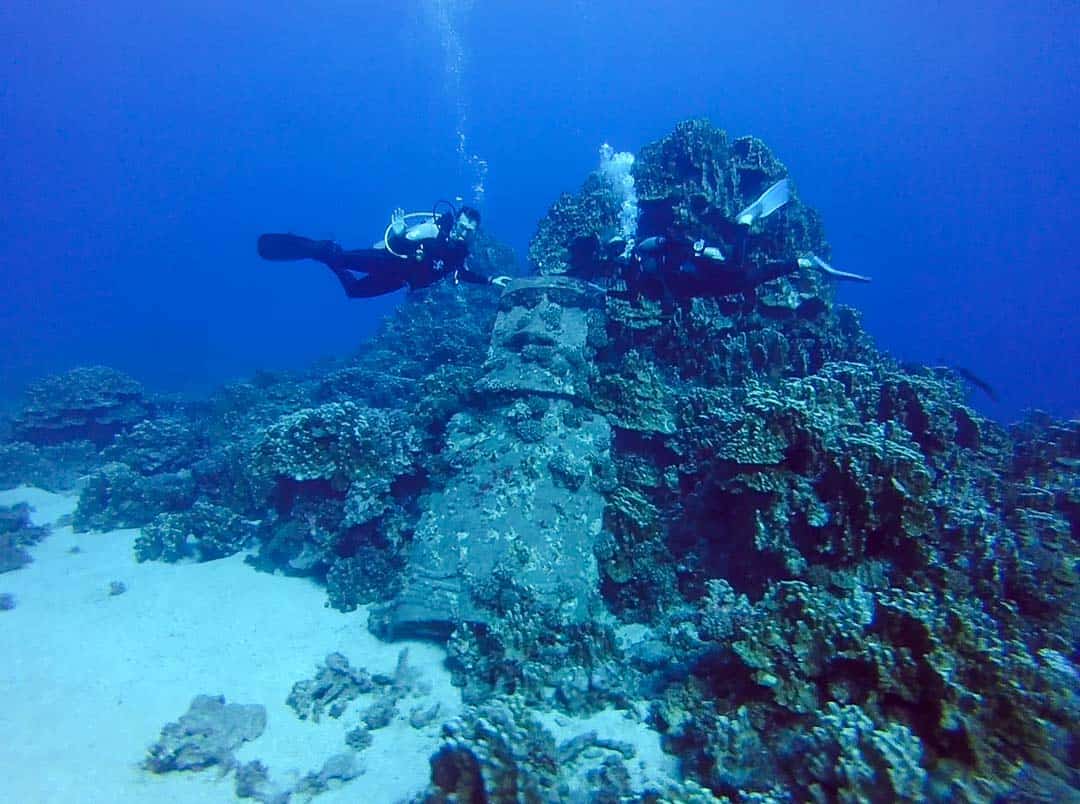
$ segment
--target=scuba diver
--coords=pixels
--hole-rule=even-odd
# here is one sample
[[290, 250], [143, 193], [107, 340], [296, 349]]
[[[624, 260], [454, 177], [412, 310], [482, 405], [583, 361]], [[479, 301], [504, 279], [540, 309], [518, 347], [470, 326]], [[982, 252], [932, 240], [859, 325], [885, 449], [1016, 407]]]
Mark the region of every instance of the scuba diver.
[[684, 237], [654, 236], [641, 241], [633, 250], [628, 268], [628, 280], [632, 286], [653, 277], [661, 283], [668, 293], [676, 297], [708, 296], [712, 297], [751, 293], [761, 284], [793, 273], [802, 268], [816, 269], [833, 278], [868, 283], [869, 277], [834, 269], [815, 254], [788, 260], [757, 259], [754, 255], [758, 253], [775, 253], [777, 249], [771, 240], [761, 235], [753, 235], [750, 230], [754, 223], [767, 217], [791, 200], [788, 179], [782, 179], [769, 187], [752, 203], [737, 214], [731, 228], [731, 244], [726, 248], [706, 244], [703, 239], [692, 241]]
[[[335, 241], [319, 241], [291, 234], [263, 234], [258, 238], [257, 251], [262, 258], [274, 261], [315, 260], [328, 266], [338, 279], [349, 298], [368, 298], [396, 291], [407, 286], [412, 290], [424, 288], [444, 278], [476, 284], [488, 284], [504, 287], [511, 281], [509, 276], [486, 277], [467, 268], [467, 259], [480, 219], [479, 211], [467, 206], [457, 209], [447, 202], [439, 202], [431, 212], [405, 213], [403, 209], [394, 210], [381, 242], [372, 248], [345, 250]], [[443, 203], [448, 208], [440, 213], [439, 208]]]
[[868, 277], [836, 270], [814, 254], [788, 260], [759, 259], [758, 255], [778, 252], [775, 244], [765, 236], [752, 234], [752, 224], [769, 216], [791, 200], [788, 179], [782, 179], [769, 187], [752, 203], [724, 224], [728, 242], [720, 245], [707, 245], [704, 239], [693, 240], [673, 233], [648, 237], [638, 243], [626, 254], [616, 257], [626, 244], [618, 239], [602, 245], [596, 236], [579, 238], [570, 247], [571, 275], [590, 280], [607, 278], [609, 287], [623, 287], [631, 293], [661, 298], [719, 297], [742, 293], [750, 297], [759, 285], [802, 269], [816, 269], [835, 279], [870, 282]]

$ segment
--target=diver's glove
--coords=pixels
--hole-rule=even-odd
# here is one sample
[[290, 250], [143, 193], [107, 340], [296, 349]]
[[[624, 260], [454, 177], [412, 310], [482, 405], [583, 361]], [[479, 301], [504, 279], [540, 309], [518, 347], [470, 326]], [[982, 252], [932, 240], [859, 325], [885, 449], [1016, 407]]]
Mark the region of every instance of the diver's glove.
[[502, 288], [507, 287], [511, 280], [511, 277], [504, 275], [497, 275], [489, 278], [489, 284]]

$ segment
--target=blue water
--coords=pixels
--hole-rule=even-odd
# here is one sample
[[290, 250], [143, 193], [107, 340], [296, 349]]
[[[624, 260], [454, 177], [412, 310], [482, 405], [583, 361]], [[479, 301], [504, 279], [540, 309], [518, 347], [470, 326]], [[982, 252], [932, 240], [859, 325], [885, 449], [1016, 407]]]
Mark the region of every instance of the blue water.
[[257, 370], [302, 367], [317, 357], [349, 353], [402, 297], [348, 302], [330, 273], [318, 265], [259, 262], [253, 244], [259, 231], [288, 230], [364, 246], [380, 235], [392, 207], [427, 208], [438, 197], [471, 196], [482, 177], [485, 227], [523, 254], [536, 222], [561, 191], [575, 189], [596, 163], [601, 142], [634, 152], [690, 116], [707, 116], [734, 135], [757, 134], [786, 162], [803, 198], [822, 212], [837, 267], [874, 275], [874, 285], [841, 289], [879, 344], [903, 360], [959, 363], [999, 387], [1001, 402], [978, 401], [983, 411], [1008, 421], [1032, 405], [1066, 416], [1079, 414], [1080, 233], [1075, 221], [1080, 13], [1072, 2], [914, 4], [833, 2], [824, 13], [798, 2], [505, 2], [452, 0], [387, 3], [323, 2], [317, 15], [282, 2], [57, 3], [8, 0], [0, 15], [0, 272], [0, 375], [6, 396], [39, 375], [90, 362], [124, 369], [155, 390], [202, 391]]

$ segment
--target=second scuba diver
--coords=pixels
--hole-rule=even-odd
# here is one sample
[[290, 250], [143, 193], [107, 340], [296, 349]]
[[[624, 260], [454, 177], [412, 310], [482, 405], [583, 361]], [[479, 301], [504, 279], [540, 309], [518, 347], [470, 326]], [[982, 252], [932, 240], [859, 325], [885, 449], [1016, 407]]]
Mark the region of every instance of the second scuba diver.
[[[787, 260], [762, 259], [758, 255], [777, 251], [770, 239], [750, 232], [754, 223], [767, 217], [791, 200], [788, 179], [782, 179], [771, 186], [727, 224], [730, 231], [730, 243], [708, 246], [703, 239], [694, 240], [673, 234], [650, 236], [637, 243], [628, 255], [613, 261], [617, 276], [631, 293], [670, 298], [716, 297], [740, 294], [752, 295], [755, 288], [768, 281], [794, 273], [801, 268], [818, 270], [835, 279], [870, 282], [868, 277], [834, 269], [814, 254]], [[578, 240], [570, 251], [579, 250], [583, 271], [572, 269], [570, 275], [588, 279], [598, 263], [611, 265], [610, 257], [605, 257], [596, 238]]]
[[415, 290], [427, 287], [444, 278], [478, 284], [488, 284], [505, 287], [511, 279], [506, 276], [487, 277], [468, 269], [467, 260], [480, 220], [479, 211], [467, 206], [458, 209], [442, 201], [449, 208], [440, 213], [438, 204], [431, 213], [406, 213], [401, 208], [394, 211], [381, 243], [374, 248], [345, 250], [335, 241], [315, 240], [291, 234], [263, 234], [258, 238], [257, 251], [265, 259], [275, 261], [315, 260], [328, 266], [338, 279], [349, 298], [367, 298], [393, 292], [405, 287]]
[[749, 292], [765, 282], [791, 274], [801, 268], [815, 268], [836, 279], [870, 282], [868, 277], [836, 270], [814, 254], [791, 260], [757, 260], [752, 255], [753, 251], [774, 251], [773, 244], [765, 237], [751, 235], [751, 227], [756, 221], [766, 218], [790, 200], [789, 180], [783, 179], [772, 185], [753, 202], [736, 215], [731, 247], [725, 252], [719, 247], [705, 245], [704, 240], [690, 241], [686, 239], [654, 237], [641, 242], [635, 249], [639, 265], [650, 265], [661, 274], [662, 280], [673, 295], [681, 297], [694, 296], [723, 296]]

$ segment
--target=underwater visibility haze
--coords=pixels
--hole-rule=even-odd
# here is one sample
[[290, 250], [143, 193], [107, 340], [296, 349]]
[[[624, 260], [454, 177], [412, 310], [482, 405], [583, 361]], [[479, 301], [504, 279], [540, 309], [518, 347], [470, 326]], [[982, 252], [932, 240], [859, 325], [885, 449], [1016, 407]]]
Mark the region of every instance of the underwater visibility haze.
[[4, 5], [0, 91], [0, 630], [0, 799], [15, 801], [625, 802], [1068, 801], [1080, 799], [1080, 434], [1077, 121], [1080, 14], [1075, 3], [762, 3], [425, 0], [397, 3], [18, 3]]
[[251, 245], [259, 231], [291, 230], [358, 246], [375, 241], [395, 206], [424, 210], [439, 198], [471, 195], [482, 179], [485, 228], [522, 254], [538, 220], [556, 197], [596, 164], [600, 143], [633, 152], [688, 117], [706, 117], [733, 135], [761, 136], [788, 165], [802, 195], [822, 213], [838, 265], [874, 276], [873, 286], [845, 291], [877, 341], [902, 360], [962, 365], [996, 386], [1001, 403], [975, 402], [1006, 422], [1030, 406], [1069, 416], [1080, 410], [1076, 365], [1077, 237], [1071, 198], [1076, 182], [1077, 12], [1073, 3], [966, 3], [919, 11], [904, 5], [839, 2], [813, 9], [773, 1], [729, 8], [706, 2], [508, 4], [431, 0], [405, 3], [326, 3], [313, 10], [287, 4], [207, 3], [154, 5], [114, 2], [88, 7], [41, 2], [7, 4], [0, 20], [8, 44], [3, 70], [2, 172], [3, 374], [10, 397], [30, 379], [86, 362], [107, 362], [162, 390], [207, 390], [219, 382], [346, 352], [371, 332], [392, 301], [350, 304], [337, 293], [331, 276], [261, 264]]

